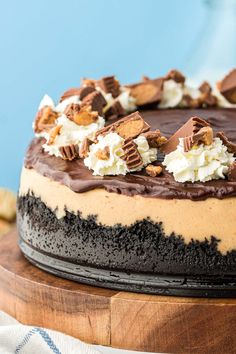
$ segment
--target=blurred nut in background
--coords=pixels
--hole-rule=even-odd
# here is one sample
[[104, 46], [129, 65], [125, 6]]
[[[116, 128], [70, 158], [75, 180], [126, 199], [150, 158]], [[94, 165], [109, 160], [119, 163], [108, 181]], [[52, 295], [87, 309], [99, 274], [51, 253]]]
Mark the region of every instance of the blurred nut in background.
[[0, 189], [0, 236], [1, 236], [7, 232], [14, 226], [16, 215], [16, 197], [14, 193], [9, 190], [1, 188]]

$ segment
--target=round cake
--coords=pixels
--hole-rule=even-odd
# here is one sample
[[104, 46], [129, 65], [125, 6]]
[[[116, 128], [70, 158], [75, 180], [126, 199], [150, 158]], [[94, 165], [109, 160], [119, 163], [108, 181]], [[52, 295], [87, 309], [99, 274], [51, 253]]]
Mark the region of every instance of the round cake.
[[26, 257], [37, 266], [50, 272], [76, 281], [124, 290], [170, 295], [226, 297], [236, 296], [236, 168], [235, 164], [236, 144], [236, 70], [228, 74], [214, 90], [206, 81], [198, 88], [189, 88], [183, 75], [174, 69], [165, 76], [154, 80], [145, 77], [140, 83], [121, 86], [115, 77], [106, 77], [100, 80], [83, 80], [81, 87], [65, 91], [57, 107], [47, 95], [41, 102], [34, 124], [35, 137], [30, 144], [25, 157], [18, 197], [18, 227], [20, 238], [19, 244]]

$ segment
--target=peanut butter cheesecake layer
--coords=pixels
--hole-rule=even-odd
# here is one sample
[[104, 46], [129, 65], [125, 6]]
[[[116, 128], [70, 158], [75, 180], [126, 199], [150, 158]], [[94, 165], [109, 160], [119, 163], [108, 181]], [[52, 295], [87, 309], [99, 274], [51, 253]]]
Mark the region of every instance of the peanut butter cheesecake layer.
[[[129, 196], [114, 193], [110, 193], [101, 188], [82, 193], [75, 193], [69, 188], [38, 173], [33, 169], [28, 169], [24, 168], [22, 172], [19, 196], [24, 197], [31, 196], [39, 199], [52, 211], [61, 222], [66, 215], [67, 211], [75, 215], [80, 214], [81, 219], [87, 219], [92, 216], [96, 218], [96, 223], [105, 227], [115, 227], [118, 225], [125, 227], [129, 227], [134, 224], [146, 220], [155, 223], [160, 224], [165, 235], [170, 235], [173, 233], [180, 235], [185, 244], [189, 244], [192, 240], [204, 242], [206, 239], [210, 242], [213, 235], [217, 237], [218, 243], [218, 250], [223, 254], [236, 249], [236, 220], [235, 216], [236, 204], [236, 198], [227, 198], [223, 199], [211, 198], [197, 202], [186, 199], [145, 198], [139, 195]], [[128, 209], [133, 213], [124, 211]], [[191, 219], [191, 223], [186, 221]]]
[[51, 272], [79, 281], [121, 289], [168, 294], [207, 296], [231, 296], [236, 294], [236, 123], [236, 93], [235, 71], [230, 73], [213, 88], [205, 81], [197, 88], [189, 87], [183, 75], [172, 69], [167, 75], [156, 79], [143, 78], [139, 83], [122, 86], [114, 76], [106, 77], [99, 80], [84, 79], [81, 87], [68, 90], [62, 96], [57, 106], [48, 95], [44, 97], [40, 105], [33, 125], [36, 137], [32, 141], [27, 151], [21, 177], [18, 199], [18, 225], [21, 249], [30, 261]]

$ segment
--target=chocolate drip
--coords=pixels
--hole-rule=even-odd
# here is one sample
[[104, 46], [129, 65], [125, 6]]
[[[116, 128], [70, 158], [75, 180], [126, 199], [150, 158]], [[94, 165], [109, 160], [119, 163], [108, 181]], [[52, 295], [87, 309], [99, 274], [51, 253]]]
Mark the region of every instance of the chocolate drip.
[[[172, 175], [164, 169], [162, 175], [157, 178], [148, 176], [144, 171], [128, 174], [125, 176], [93, 176], [91, 171], [88, 170], [81, 159], [70, 161], [65, 161], [54, 156], [50, 156], [42, 150], [42, 139], [34, 139], [29, 146], [25, 159], [25, 167], [34, 169], [39, 173], [65, 185], [75, 192], [84, 192], [98, 188], [103, 188], [109, 192], [115, 192], [131, 196], [134, 195], [141, 195], [144, 197], [148, 197], [172, 199], [176, 198], [180, 199], [203, 200], [210, 197], [221, 198], [236, 196], [236, 181], [220, 180], [216, 180], [204, 183], [180, 183], [175, 181]], [[227, 136], [231, 141], [236, 143], [236, 109], [188, 109], [184, 110], [176, 109], [162, 111], [152, 110], [142, 112], [143, 117], [150, 125], [152, 130], [156, 129], [160, 129], [163, 135], [170, 136], [187, 121], [189, 117], [196, 115], [204, 118], [211, 124], [215, 132], [223, 130]]]

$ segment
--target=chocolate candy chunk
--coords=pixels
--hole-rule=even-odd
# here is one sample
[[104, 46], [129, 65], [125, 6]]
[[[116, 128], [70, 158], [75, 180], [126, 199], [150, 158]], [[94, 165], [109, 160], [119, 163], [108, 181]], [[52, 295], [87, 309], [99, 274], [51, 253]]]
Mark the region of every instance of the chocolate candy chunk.
[[235, 156], [236, 152], [236, 144], [230, 141], [227, 137], [224, 132], [219, 132], [215, 135], [219, 138], [220, 138], [223, 143], [227, 148], [228, 152], [233, 153]]
[[182, 98], [181, 105], [181, 107], [188, 108], [197, 108], [201, 106], [201, 104], [199, 100], [200, 99], [194, 99], [188, 94], [184, 94]]
[[78, 145], [72, 144], [69, 145], [60, 147], [59, 150], [61, 154], [63, 159], [71, 161], [78, 157], [79, 157], [78, 149]]
[[63, 93], [61, 97], [59, 102], [63, 102], [62, 101], [69, 98], [70, 97], [75, 96], [79, 96], [80, 94], [80, 88], [72, 88], [70, 89], [69, 89]]
[[39, 133], [43, 131], [47, 131], [51, 129], [54, 125], [56, 120], [58, 117], [58, 113], [53, 111], [51, 107], [47, 106], [44, 106], [43, 108], [38, 111], [35, 120], [34, 125], [34, 129], [35, 133]]
[[145, 82], [151, 80], [148, 76], [144, 75], [142, 77], [142, 81]]
[[178, 83], [184, 83], [185, 81], [185, 76], [179, 71], [175, 69], [173, 69], [169, 71], [165, 78], [167, 80], [173, 80]]
[[199, 91], [204, 94], [208, 94], [212, 92], [212, 88], [210, 84], [206, 81], [204, 81], [199, 87]]
[[118, 101], [114, 101], [113, 103], [108, 109], [105, 113], [105, 118], [108, 119], [114, 119], [125, 115], [125, 111], [120, 102]]
[[236, 162], [235, 162], [229, 167], [228, 176], [228, 180], [231, 181], [236, 181]]
[[218, 87], [221, 94], [231, 103], [236, 103], [236, 69], [234, 69], [228, 73], [222, 81], [218, 83]]
[[147, 166], [145, 170], [148, 175], [152, 177], [154, 177], [159, 176], [162, 172], [162, 167], [160, 166], [156, 166], [151, 164]]
[[72, 121], [74, 120], [74, 115], [80, 111], [80, 105], [78, 104], [73, 103], [68, 105], [67, 105], [64, 111], [64, 113], [67, 117], [69, 119]]
[[211, 145], [213, 141], [213, 131], [211, 127], [202, 127], [198, 132], [194, 133], [190, 136], [186, 137], [183, 138], [184, 147], [184, 151], [186, 152], [191, 150], [193, 146], [202, 144], [207, 145]]
[[114, 98], [116, 98], [120, 93], [120, 85], [118, 80], [113, 76], [109, 76], [102, 78], [103, 79], [97, 81], [97, 86], [98, 86], [106, 93], [111, 93]]
[[142, 158], [137, 148], [137, 146], [134, 141], [130, 138], [126, 139], [122, 148], [124, 152], [124, 153], [121, 157], [126, 163], [127, 167], [131, 170], [135, 169], [141, 166], [142, 166], [143, 163]]
[[141, 134], [147, 139], [149, 146], [149, 147], [154, 148], [158, 148], [165, 143], [166, 143], [167, 140], [168, 139], [161, 135], [160, 129], [155, 131], [151, 131]]
[[135, 138], [139, 135], [149, 130], [150, 126], [145, 122], [141, 116], [138, 111], [131, 114], [126, 117], [121, 119], [114, 123], [107, 126], [96, 133], [96, 137], [101, 134], [103, 135], [107, 134], [111, 132], [115, 132], [125, 139], [131, 138]]
[[199, 87], [199, 92], [200, 90], [201, 94], [198, 100], [201, 107], [212, 107], [217, 105], [217, 98], [212, 93], [212, 88], [210, 84], [206, 81], [204, 81]]
[[103, 115], [103, 109], [106, 105], [106, 101], [104, 97], [100, 92], [96, 91], [94, 91], [86, 96], [82, 101], [81, 106], [81, 108], [85, 109], [89, 109], [88, 108], [92, 111], [97, 111], [100, 117], [101, 116]]
[[202, 94], [199, 99], [199, 102], [202, 107], [213, 107], [217, 105], [217, 98], [210, 92], [208, 93], [202, 93]]
[[205, 120], [198, 117], [192, 117], [175, 133], [170, 137], [166, 143], [162, 145], [160, 149], [163, 153], [168, 154], [176, 149], [179, 143], [179, 138], [183, 138], [190, 137], [199, 132], [201, 128], [205, 127], [210, 126]]
[[86, 87], [81, 87], [80, 92], [80, 100], [82, 100], [91, 93], [95, 91], [95, 88], [94, 88], [90, 86], [84, 86]]
[[137, 102], [135, 102], [137, 106], [143, 106], [152, 104], [160, 102], [160, 101], [162, 97], [163, 85], [164, 79], [162, 78], [157, 78], [159, 79], [149, 80], [148, 79], [143, 82], [129, 86], [131, 96], [135, 98]]
[[90, 86], [83, 86], [85, 87], [77, 88], [72, 88], [64, 92], [60, 99], [60, 102], [73, 96], [79, 96], [81, 101], [85, 97], [90, 93], [95, 91], [95, 88], [94, 88]]

